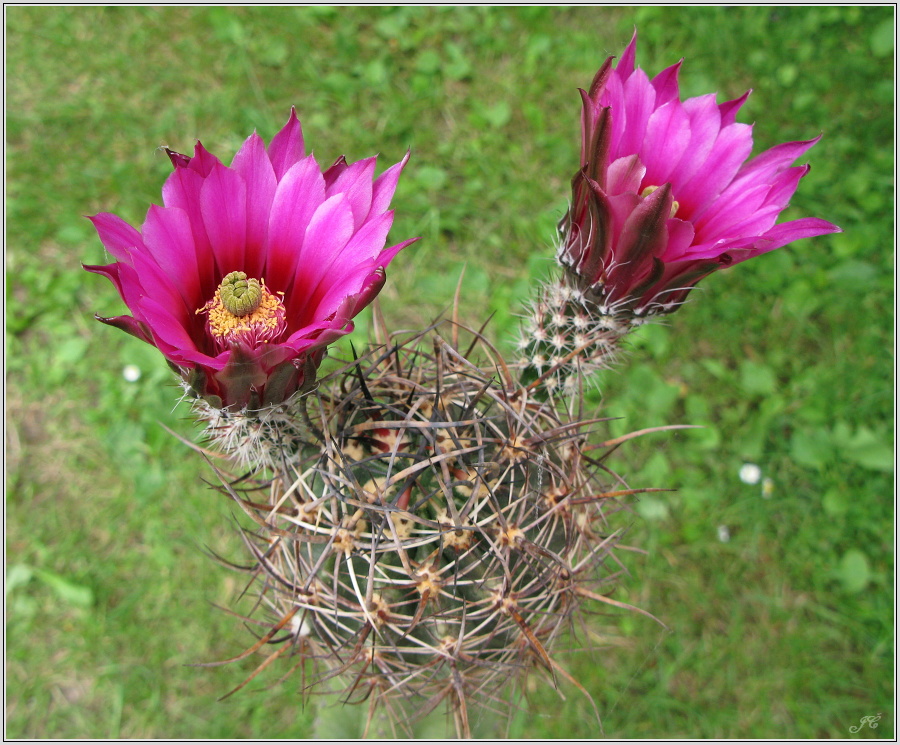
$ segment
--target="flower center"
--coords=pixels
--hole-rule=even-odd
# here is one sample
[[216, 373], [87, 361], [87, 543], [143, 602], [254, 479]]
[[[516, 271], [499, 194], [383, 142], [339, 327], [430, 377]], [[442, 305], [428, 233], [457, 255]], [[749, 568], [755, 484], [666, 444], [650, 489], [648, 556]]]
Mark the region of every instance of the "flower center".
[[[647, 186], [641, 193], [640, 195], [643, 199], [647, 197], [659, 188], [658, 186], [651, 186]], [[670, 218], [674, 218], [679, 208], [679, 203], [674, 199], [670, 211]]]
[[235, 271], [227, 275], [219, 286], [218, 291], [223, 305], [231, 314], [240, 317], [250, 314], [258, 308], [262, 301], [262, 289], [259, 281], [255, 279], [247, 279], [247, 275], [243, 272]]
[[284, 304], [281, 299], [266, 288], [264, 280], [248, 279], [244, 272], [236, 271], [227, 275], [221, 282], [212, 299], [196, 312], [208, 314], [207, 329], [215, 341], [221, 346], [240, 341], [251, 347], [277, 339], [286, 328]]

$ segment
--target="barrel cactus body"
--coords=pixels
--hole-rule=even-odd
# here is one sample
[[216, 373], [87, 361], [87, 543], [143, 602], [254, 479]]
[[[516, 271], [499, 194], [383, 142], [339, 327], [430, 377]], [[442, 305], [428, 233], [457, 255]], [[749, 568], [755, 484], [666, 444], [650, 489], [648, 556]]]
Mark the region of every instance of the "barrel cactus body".
[[608, 560], [619, 535], [607, 522], [630, 490], [587, 454], [586, 440], [597, 420], [567, 420], [538, 385], [523, 386], [495, 349], [477, 335], [450, 326], [425, 333], [393, 337], [329, 377], [305, 400], [309, 442], [298, 450], [286, 449], [263, 498], [246, 493], [246, 482], [226, 487], [258, 525], [245, 535], [255, 561], [248, 569], [256, 580], [258, 619], [272, 626], [262, 640], [277, 647], [271, 656], [292, 655], [315, 660], [318, 678], [340, 678], [348, 701], [369, 697], [373, 707], [408, 707], [420, 714], [448, 701], [459, 737], [470, 735], [469, 713], [475, 702], [496, 707], [502, 685], [536, 668], [551, 676], [566, 675], [549, 653], [586, 597], [602, 600], [616, 569]]

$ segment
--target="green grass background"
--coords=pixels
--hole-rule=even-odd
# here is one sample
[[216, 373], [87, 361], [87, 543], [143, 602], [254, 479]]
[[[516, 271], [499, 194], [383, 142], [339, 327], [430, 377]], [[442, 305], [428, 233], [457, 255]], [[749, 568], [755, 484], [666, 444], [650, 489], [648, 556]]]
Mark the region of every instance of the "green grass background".
[[[448, 306], [459, 271], [467, 265], [462, 314], [476, 323], [493, 311], [492, 334], [503, 341], [514, 329], [517, 304], [544, 271], [578, 156], [579, 86], [586, 87], [605, 56], [620, 53], [637, 25], [639, 64], [652, 73], [684, 56], [683, 95], [719, 91], [723, 101], [755, 88], [739, 119], [755, 123], [756, 152], [783, 141], [825, 134], [807, 158], [814, 165], [784, 219], [815, 214], [838, 223], [846, 232], [800, 243], [707, 279], [669, 324], [642, 329], [620, 369], [602, 378], [603, 414], [621, 417], [613, 432], [683, 422], [707, 425], [704, 430], [654, 436], [620, 450], [616, 466], [635, 485], [679, 488], [637, 503], [628, 538], [648, 555], [625, 554], [630, 574], [614, 597], [649, 609], [670, 631], [634, 614], [595, 614], [588, 625], [609, 643], [593, 655], [570, 655], [569, 664], [601, 709], [602, 734], [584, 697], [564, 683], [564, 701], [543, 682], [528, 691], [527, 707], [512, 722], [511, 734], [522, 737], [845, 738], [864, 715], [882, 718], [853, 737], [894, 737], [893, 634], [893, 7], [387, 8], [121, 8], [7, 7], [7, 349], [7, 736], [33, 738], [313, 737], [314, 704], [304, 704], [294, 680], [268, 692], [256, 685], [222, 703], [215, 701], [252, 669], [252, 661], [210, 670], [186, 665], [235, 655], [251, 640], [238, 621], [210, 605], [232, 603], [239, 581], [203, 554], [204, 546], [241, 558], [231, 507], [201, 483], [207, 467], [159, 425], [194, 433], [158, 352], [93, 320], [93, 313], [118, 314], [122, 306], [110, 284], [80, 270], [79, 263], [106, 263], [103, 249], [84, 215], [110, 210], [139, 225], [171, 167], [159, 145], [189, 152], [196, 137], [227, 161], [254, 127], [268, 139], [297, 105], [307, 140], [322, 162], [381, 153], [380, 168], [414, 153], [397, 192], [394, 238], [424, 237], [393, 264], [382, 304], [395, 325], [417, 324]], [[770, 498], [737, 478], [742, 463], [756, 462], [774, 485]], [[131, 384], [120, 374], [126, 363], [139, 366], [143, 377]]]

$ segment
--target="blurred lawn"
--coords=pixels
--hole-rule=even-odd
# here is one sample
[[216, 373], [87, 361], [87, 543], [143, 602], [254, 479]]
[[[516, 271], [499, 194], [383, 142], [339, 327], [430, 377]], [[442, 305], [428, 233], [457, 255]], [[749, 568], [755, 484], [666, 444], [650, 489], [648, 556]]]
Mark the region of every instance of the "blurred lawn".
[[[591, 628], [614, 642], [593, 656], [571, 655], [576, 675], [596, 699], [609, 737], [842, 738], [863, 716], [881, 714], [879, 725], [856, 736], [894, 737], [893, 642], [893, 7], [575, 8], [273, 8], [7, 7], [7, 736], [15, 738], [308, 738], [315, 708], [304, 704], [294, 683], [217, 702], [252, 666], [202, 669], [185, 664], [226, 658], [243, 649], [250, 637], [237, 621], [208, 604], [229, 605], [240, 586], [201, 549], [241, 557], [229, 506], [203, 486], [204, 465], [158, 425], [193, 433], [164, 362], [156, 351], [91, 319], [122, 312], [110, 283], [81, 272], [79, 263], [105, 263], [104, 251], [84, 215], [110, 210], [139, 225], [170, 168], [158, 145], [188, 152], [196, 138], [226, 161], [254, 127], [268, 140], [295, 104], [319, 161], [382, 154], [381, 169], [414, 151], [396, 197], [395, 239], [423, 235], [393, 266], [383, 305], [396, 324], [415, 324], [447, 307], [461, 266], [467, 264], [464, 314], [475, 322], [494, 312], [493, 334], [507, 339], [517, 303], [544, 269], [577, 159], [579, 86], [586, 86], [605, 56], [620, 52], [638, 26], [638, 63], [653, 72], [685, 56], [681, 80], [685, 96], [718, 90], [723, 101], [755, 88], [740, 120], [755, 123], [756, 149], [825, 133], [786, 219], [813, 214], [841, 224], [845, 234], [806, 241], [708, 279], [670, 323], [641, 330], [629, 360], [602, 381], [604, 415], [623, 417], [615, 432], [684, 421], [708, 428], [650, 439], [621, 451], [617, 466], [634, 486], [678, 486], [677, 494], [641, 500], [628, 538], [649, 555], [624, 554], [630, 573], [616, 597], [646, 608], [665, 621], [671, 633], [637, 615], [596, 616]], [[519, 737], [600, 737], [585, 698], [569, 685], [565, 701], [540, 684], [510, 730]], [[771, 482], [770, 496], [736, 476], [743, 462], [757, 463]], [[135, 384], [122, 379], [124, 365], [136, 364], [144, 374]]]

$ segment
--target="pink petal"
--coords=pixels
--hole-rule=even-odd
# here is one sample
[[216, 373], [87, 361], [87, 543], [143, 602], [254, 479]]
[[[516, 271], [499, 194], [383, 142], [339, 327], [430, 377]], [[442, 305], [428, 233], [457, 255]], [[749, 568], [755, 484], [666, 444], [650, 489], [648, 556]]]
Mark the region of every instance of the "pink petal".
[[218, 158], [207, 151], [202, 145], [200, 141], [196, 142], [194, 155], [190, 160], [188, 167], [202, 177], [206, 177], [215, 167], [222, 165]]
[[595, 75], [588, 92], [588, 95], [592, 101], [597, 102], [613, 70], [613, 62], [616, 57], [610, 56], [603, 63]]
[[735, 122], [735, 117], [737, 113], [752, 93], [752, 88], [740, 97], [719, 105], [719, 109], [722, 122], [722, 126], [726, 126]]
[[638, 68], [628, 79], [624, 87], [626, 123], [625, 130], [619, 142], [618, 152], [620, 156], [635, 153], [642, 155], [642, 161], [645, 154], [644, 140], [648, 121], [654, 109], [656, 95], [644, 71]]
[[136, 252], [133, 256], [135, 273], [139, 279], [141, 290], [141, 301], [145, 297], [154, 298], [165, 307], [169, 308], [171, 313], [177, 317], [182, 326], [189, 327], [194, 316], [196, 308], [189, 307], [173, 282], [150, 255]]
[[374, 183], [372, 193], [372, 200], [369, 215], [376, 216], [382, 214], [387, 211], [396, 189], [400, 175], [410, 158], [410, 150], [405, 155], [401, 161], [387, 169], [377, 177]]
[[174, 169], [183, 168], [189, 168], [191, 157], [171, 150], [167, 147], [163, 147], [172, 164]]
[[[365, 279], [359, 287], [345, 296], [345, 303], [337, 310], [332, 311], [334, 298], [340, 297], [342, 293], [340, 287], [336, 284], [329, 287], [325, 281], [317, 289], [313, 299], [318, 314], [323, 308], [335, 313], [347, 312], [346, 318], [350, 319], [368, 305], [380, 291], [386, 280], [386, 274], [385, 269], [397, 253], [419, 239], [413, 238], [383, 250], [374, 263], [370, 262], [365, 262], [359, 266], [369, 267], [369, 272]], [[345, 282], [347, 286], [354, 284], [358, 275], [358, 268], [354, 268], [352, 272], [346, 276], [351, 278]]]
[[146, 327], [131, 316], [103, 317], [95, 314], [95, 318], [101, 322], [124, 331], [149, 344], [154, 345], [152, 337], [147, 334]]
[[309, 317], [306, 311], [315, 289], [324, 278], [333, 281], [340, 282], [344, 279], [342, 274], [330, 271], [335, 260], [342, 252], [353, 234], [354, 227], [351, 206], [345, 195], [337, 193], [321, 204], [312, 217], [306, 231], [287, 307], [289, 318]]
[[679, 100], [678, 76], [683, 60], [663, 70], [652, 79], [651, 83], [656, 93], [656, 100], [655, 105], [659, 107], [668, 102], [674, 100]]
[[740, 167], [752, 150], [752, 125], [735, 123], [722, 128], [706, 160], [690, 181], [678, 191], [678, 200], [687, 215], [696, 220], [702, 212], [722, 191], [732, 180]]
[[133, 250], [144, 250], [143, 242], [140, 232], [116, 215], [109, 213], [102, 213], [88, 218], [93, 224], [104, 246], [117, 260], [130, 264]]
[[[722, 220], [717, 219], [711, 225], [712, 231], [704, 231], [703, 241], [716, 237], [741, 236], [757, 236], [771, 229], [774, 225], [780, 213], [786, 208], [798, 185], [800, 180], [808, 171], [808, 166], [800, 166], [783, 171], [771, 185], [762, 184], [754, 188], [735, 190], [735, 194], [763, 194], [760, 202], [752, 211], [744, 209], [743, 214], [724, 215]], [[705, 220], [709, 211], [704, 216]]]
[[317, 290], [314, 299], [315, 317], [329, 316], [333, 313], [345, 312], [348, 320], [372, 301], [379, 291], [385, 280], [385, 269], [396, 254], [419, 239], [413, 238], [381, 251], [376, 259], [363, 262], [357, 267], [343, 271], [342, 280], [328, 286], [324, 281]]
[[270, 214], [269, 229], [269, 244], [265, 277], [270, 288], [274, 291], [288, 292], [294, 276], [308, 225], [312, 216], [325, 199], [324, 179], [314, 156], [310, 155], [292, 166], [278, 183]]
[[335, 161], [323, 174], [327, 191], [339, 176], [349, 167], [346, 160], [345, 156], [341, 154]]
[[628, 275], [636, 282], [641, 282], [643, 275], [649, 268], [649, 260], [653, 257], [659, 257], [664, 253], [668, 234], [666, 225], [672, 202], [671, 189], [666, 186], [662, 186], [641, 201], [628, 217], [622, 229], [616, 251], [616, 258], [619, 266], [613, 269], [612, 274], [617, 278], [623, 274]]
[[233, 271], [240, 271], [244, 269], [244, 254], [247, 230], [247, 199], [245, 183], [238, 173], [219, 164], [210, 172], [201, 189], [200, 196], [201, 213], [206, 230], [217, 266], [219, 276], [223, 277]]
[[385, 248], [377, 255], [375, 262], [377, 266], [383, 268], [387, 267], [400, 251], [422, 239], [419, 237], [415, 237], [401, 242], [390, 247]]
[[599, 106], [610, 108], [611, 116], [610, 125], [611, 123], [609, 150], [610, 158], [614, 159], [629, 154], [622, 151], [620, 144], [627, 125], [627, 119], [625, 105], [625, 100], [622, 79], [617, 75], [613, 74], [609, 78], [599, 99]]
[[735, 235], [731, 226], [745, 220], [754, 214], [764, 203], [769, 191], [768, 185], [761, 185], [752, 189], [740, 190], [728, 190], [705, 211], [701, 219], [695, 222], [698, 243], [706, 242], [727, 235]]
[[273, 138], [268, 149], [268, 154], [272, 164], [276, 178], [279, 182], [286, 173], [305, 156], [304, 143], [301, 126], [296, 114], [296, 109], [292, 106], [289, 120], [285, 125]]
[[263, 274], [270, 213], [275, 194], [277, 183], [274, 170], [265, 149], [265, 143], [255, 132], [244, 144], [235, 156], [231, 167], [243, 178], [246, 185], [246, 241], [243, 270], [251, 277], [258, 278]]
[[339, 309], [334, 316], [337, 318], [342, 316], [351, 319], [364, 309], [379, 293], [383, 287], [386, 281], [386, 273], [383, 267], [379, 266], [365, 279], [360, 290], [354, 297], [348, 298], [346, 304]]
[[822, 219], [809, 217], [787, 222], [777, 225], [755, 242], [753, 247], [756, 255], [779, 248], [797, 240], [827, 234], [843, 232], [841, 228]]
[[744, 234], [757, 235], [771, 228], [781, 211], [787, 206], [797, 187], [800, 179], [809, 171], [809, 166], [800, 166], [782, 171], [771, 183], [757, 180], [734, 181], [706, 211], [698, 222], [698, 242], [707, 242], [716, 238]]
[[776, 206], [780, 209], [786, 208], [799, 185], [799, 181], [810, 171], [810, 165], [804, 165], [786, 169], [776, 177], [772, 183], [770, 190], [766, 198], [766, 204]]
[[[139, 301], [137, 309], [152, 332], [156, 345], [165, 356], [170, 359], [183, 362], [187, 361], [196, 362], [202, 361], [206, 364], [214, 360], [199, 352], [194, 341], [187, 332], [184, 326], [170, 311], [171, 306], [167, 305], [165, 299], [162, 303], [154, 297], [146, 296]], [[190, 360], [185, 354], [192, 354]]]
[[[635, 192], [625, 192], [617, 195], [609, 196], [608, 201], [610, 212], [611, 224], [609, 230], [616, 242], [621, 236], [626, 222], [635, 209], [641, 204], [642, 200]], [[618, 245], [616, 245], [614, 250], [618, 253]]]
[[615, 69], [615, 71], [623, 81], [629, 78], [635, 70], [637, 31], [635, 28], [630, 42], [624, 51]]
[[641, 185], [646, 171], [637, 154], [616, 159], [611, 163], [607, 172], [607, 192], [612, 195], [628, 192], [636, 194], [641, 190]]
[[668, 240], [663, 254], [660, 258], [667, 262], [675, 261], [681, 258], [693, 243], [695, 235], [694, 226], [688, 221], [671, 218], [666, 222], [666, 227], [668, 234]]
[[326, 196], [342, 193], [347, 197], [353, 216], [354, 228], [358, 229], [363, 223], [369, 214], [372, 201], [373, 187], [372, 178], [374, 174], [376, 159], [373, 157], [356, 162], [344, 169], [331, 185], [326, 187]]
[[736, 237], [749, 236], [758, 236], [770, 230], [775, 224], [783, 208], [775, 205], [764, 205], [751, 214], [719, 231], [718, 236], [733, 241]]
[[325, 343], [330, 343], [349, 332], [352, 328], [344, 328], [347, 322], [345, 318], [335, 319], [333, 313], [328, 316], [307, 325], [293, 333], [283, 344], [296, 352], [308, 351]]
[[211, 298], [221, 277], [216, 276], [215, 261], [201, 212], [200, 195], [204, 179], [192, 170], [185, 168], [179, 168], [167, 178], [162, 190], [164, 206], [183, 210], [188, 216], [194, 241], [198, 272], [200, 279], [203, 297]]
[[822, 138], [820, 136], [810, 140], [789, 142], [775, 146], [765, 151], [748, 162], [740, 169], [735, 180], [735, 185], [747, 185], [753, 182], [768, 182], [777, 174], [788, 167]]
[[331, 259], [330, 270], [338, 277], [351, 267], [355, 266], [364, 261], [375, 259], [383, 248], [394, 218], [393, 210], [369, 220], [357, 231], [352, 236], [340, 252], [334, 254]]
[[343, 276], [340, 282], [336, 282], [327, 287], [325, 291], [316, 301], [312, 310], [312, 318], [323, 319], [335, 313], [341, 303], [345, 301], [348, 297], [357, 295], [363, 287], [366, 280], [377, 268], [375, 261], [368, 261], [359, 265]]
[[714, 145], [721, 128], [721, 116], [715, 101], [715, 93], [688, 99], [681, 104], [690, 121], [691, 137], [682, 157], [670, 175], [671, 182], [676, 199], [681, 200], [681, 190], [701, 167], [705, 162]]
[[187, 213], [178, 208], [168, 208], [151, 205], [142, 228], [143, 237], [149, 252], [179, 291], [187, 307], [199, 308], [206, 300], [202, 289], [192, 231]]
[[118, 287], [126, 305], [130, 309], [137, 320], [143, 322], [144, 320], [140, 315], [138, 308], [138, 304], [141, 298], [145, 295], [145, 291], [141, 283], [141, 278], [135, 269], [130, 265], [120, 262], [115, 265], [117, 269], [118, 279]]
[[653, 112], [648, 122], [645, 141], [641, 148], [642, 154], [642, 161], [646, 168], [645, 185], [659, 186], [669, 181], [671, 173], [680, 160], [691, 139], [690, 120], [679, 101], [673, 100]]
[[82, 264], [83, 269], [89, 272], [98, 274], [107, 278], [115, 287], [124, 302], [126, 296], [123, 288], [119, 270], [123, 265], [117, 262], [107, 265], [88, 265]]

